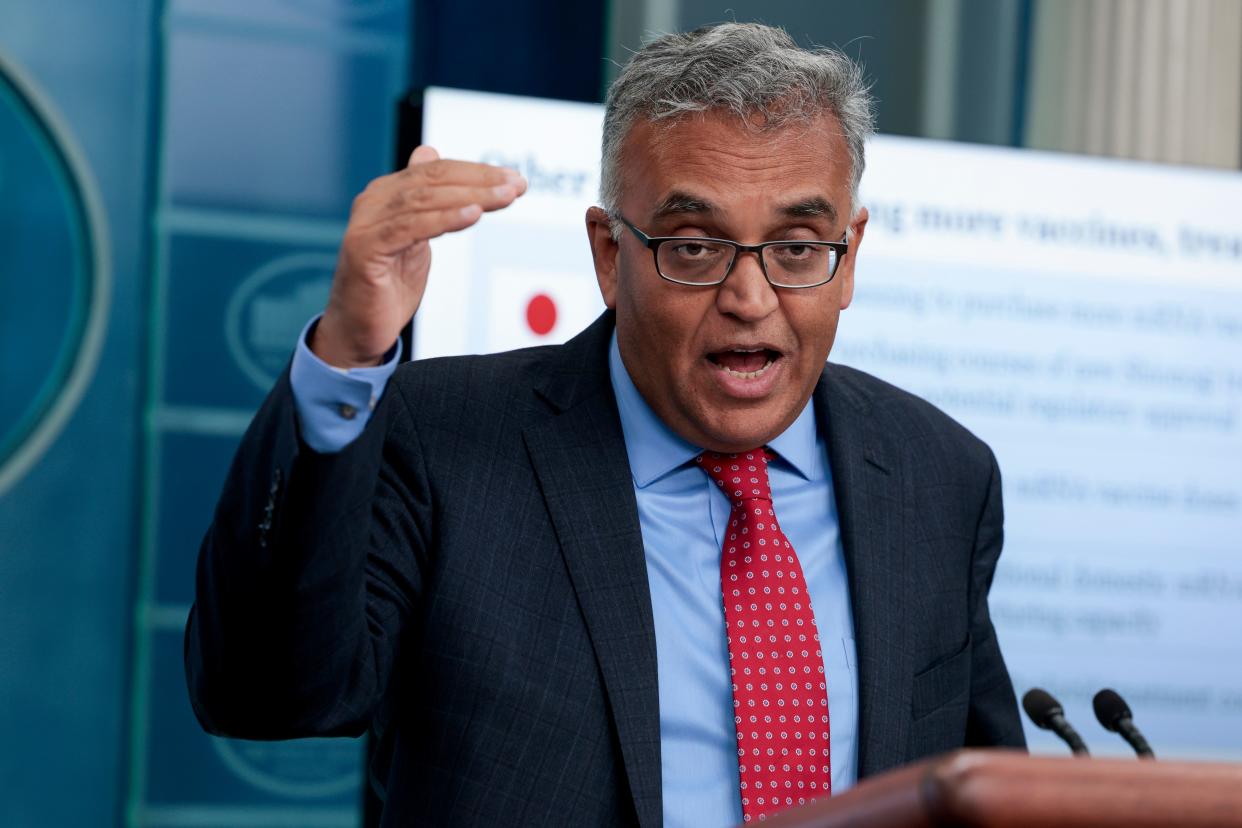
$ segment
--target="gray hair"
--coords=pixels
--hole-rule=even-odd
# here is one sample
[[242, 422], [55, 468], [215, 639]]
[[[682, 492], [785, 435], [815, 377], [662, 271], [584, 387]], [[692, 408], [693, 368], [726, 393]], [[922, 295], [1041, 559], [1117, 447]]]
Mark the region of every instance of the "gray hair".
[[[621, 148], [627, 134], [639, 118], [651, 121], [674, 120], [692, 113], [721, 110], [735, 114], [746, 124], [754, 124], [753, 116], [759, 115], [759, 129], [770, 130], [808, 122], [826, 112], [835, 116], [848, 146], [851, 166], [851, 215], [857, 208], [859, 183], [865, 166], [864, 143], [874, 131], [874, 103], [860, 66], [839, 50], [820, 47], [803, 49], [782, 29], [755, 23], [721, 23], [689, 32], [663, 35], [637, 51], [608, 90], [603, 129], [600, 198], [602, 207], [614, 216], [621, 198]], [[614, 221], [614, 236], [621, 230]]]

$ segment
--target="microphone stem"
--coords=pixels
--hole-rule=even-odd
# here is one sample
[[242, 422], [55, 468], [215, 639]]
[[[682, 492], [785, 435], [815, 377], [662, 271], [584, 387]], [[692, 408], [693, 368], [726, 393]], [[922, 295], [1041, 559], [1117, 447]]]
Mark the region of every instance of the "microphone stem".
[[1065, 735], [1065, 740], [1070, 747], [1073, 754], [1077, 756], [1088, 756], [1089, 752], [1085, 745], [1079, 736], [1075, 731], [1072, 730]]
[[1073, 754], [1077, 756], [1088, 756], [1089, 752], [1080, 736], [1061, 713], [1055, 713], [1049, 719], [1050, 728], [1070, 747]]
[[1148, 759], [1155, 759], [1154, 753], [1145, 739], [1132, 722], [1131, 718], [1124, 718], [1117, 722], [1117, 730], [1132, 747], [1139, 758]]

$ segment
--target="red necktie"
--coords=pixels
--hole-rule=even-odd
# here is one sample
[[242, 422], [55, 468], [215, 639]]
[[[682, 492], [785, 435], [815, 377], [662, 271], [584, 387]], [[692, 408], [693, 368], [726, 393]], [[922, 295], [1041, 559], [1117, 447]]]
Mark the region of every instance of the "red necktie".
[[767, 470], [770, 455], [764, 448], [731, 456], [706, 451], [695, 460], [730, 499], [732, 506], [722, 550], [721, 577], [727, 631], [744, 821], [760, 819], [786, 808], [831, 795], [830, 732], [825, 670], [814, 616], [798, 557], [779, 526], [773, 508]]

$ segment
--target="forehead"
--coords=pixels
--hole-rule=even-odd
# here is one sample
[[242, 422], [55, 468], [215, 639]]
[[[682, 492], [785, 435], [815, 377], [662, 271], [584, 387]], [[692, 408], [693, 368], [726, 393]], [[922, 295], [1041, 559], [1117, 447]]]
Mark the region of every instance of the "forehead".
[[711, 198], [716, 204], [783, 204], [791, 199], [818, 195], [837, 205], [838, 210], [846, 210], [850, 183], [850, 163], [847, 146], [834, 116], [827, 114], [777, 128], [763, 129], [743, 123], [734, 114], [709, 112], [693, 114], [672, 122], [639, 121], [630, 130], [622, 149], [623, 200], [630, 206], [645, 210], [672, 192], [686, 192]]

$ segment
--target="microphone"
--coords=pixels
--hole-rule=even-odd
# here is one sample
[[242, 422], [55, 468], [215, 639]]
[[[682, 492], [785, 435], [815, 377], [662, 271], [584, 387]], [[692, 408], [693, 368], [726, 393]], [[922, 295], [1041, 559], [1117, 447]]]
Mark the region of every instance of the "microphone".
[[1051, 730], [1067, 744], [1075, 756], [1089, 756], [1089, 751], [1076, 731], [1065, 718], [1062, 706], [1051, 694], [1040, 688], [1033, 688], [1024, 695], [1022, 702], [1024, 710], [1033, 722], [1042, 729]]
[[1101, 725], [1107, 730], [1118, 733], [1130, 744], [1139, 758], [1155, 759], [1154, 753], [1141, 733], [1133, 723], [1131, 710], [1121, 696], [1114, 690], [1106, 688], [1099, 691], [1093, 699], [1094, 712]]

